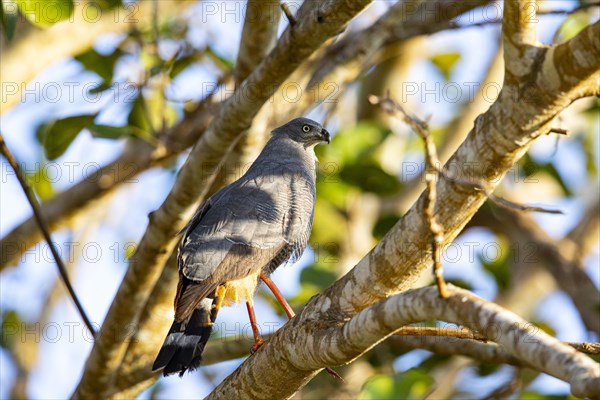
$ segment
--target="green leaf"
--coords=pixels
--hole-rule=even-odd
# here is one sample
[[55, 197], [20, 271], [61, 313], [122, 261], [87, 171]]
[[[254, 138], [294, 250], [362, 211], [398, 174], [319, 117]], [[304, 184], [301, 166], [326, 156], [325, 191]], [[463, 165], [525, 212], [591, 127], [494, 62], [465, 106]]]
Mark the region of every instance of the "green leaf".
[[21, 340], [21, 333], [24, 323], [19, 316], [16, 311], [12, 310], [4, 313], [2, 319], [2, 332], [0, 338], [0, 346], [7, 349], [13, 349], [16, 343]]
[[61, 156], [81, 131], [92, 123], [97, 114], [90, 115], [84, 115], [74, 116], [52, 121], [45, 125], [41, 134], [43, 137], [43, 145], [46, 157], [51, 161]]
[[9, 42], [11, 40], [14, 34], [18, 18], [17, 8], [12, 4], [8, 5], [4, 2], [0, 2], [0, 23], [2, 24], [2, 28], [5, 35]]
[[[329, 269], [320, 262], [309, 266], [305, 268], [301, 271], [300, 278], [301, 283], [307, 283], [315, 286], [321, 289], [323, 289], [327, 287], [337, 280], [337, 275], [330, 269]], [[325, 257], [329, 257], [329, 255], [321, 254], [318, 256]]]
[[111, 9], [122, 5], [122, 0], [95, 0], [94, 2], [98, 4], [103, 9]]
[[401, 185], [397, 177], [391, 175], [386, 172], [379, 166], [372, 163], [362, 165], [359, 163], [345, 166], [340, 173], [340, 177], [346, 182], [350, 184], [358, 187], [363, 191], [375, 193], [381, 195], [389, 195], [398, 191]]
[[51, 181], [48, 175], [49, 169], [47, 164], [42, 164], [34, 173], [27, 176], [27, 180], [29, 184], [33, 189], [40, 199], [44, 201], [49, 199], [53, 197], [55, 192]]
[[82, 64], [84, 68], [95, 73], [101, 77], [106, 83], [110, 83], [112, 80], [115, 64], [122, 54], [123, 54], [121, 50], [117, 49], [112, 53], [108, 55], [101, 55], [95, 49], [90, 49], [76, 56], [75, 59]]
[[373, 377], [367, 381], [357, 399], [364, 400], [397, 399], [411, 399], [422, 398], [428, 393], [429, 389], [433, 383], [433, 379], [428, 372], [421, 369], [412, 369], [401, 374], [397, 374], [392, 376], [380, 374]]
[[313, 229], [311, 236], [310, 242], [315, 244], [332, 243], [337, 243], [342, 240], [346, 233], [345, 228], [347, 224], [346, 220], [339, 209], [329, 202], [320, 197], [318, 197], [315, 203], [315, 215]]
[[576, 13], [566, 18], [559, 28], [557, 35], [555, 35], [557, 43], [565, 42], [571, 39], [588, 26], [593, 22], [590, 14], [582, 13]]
[[445, 53], [436, 55], [430, 58], [430, 60], [434, 66], [438, 69], [443, 76], [446, 81], [450, 80], [453, 69], [455, 65], [460, 58], [462, 54], [455, 52], [450, 53]]
[[89, 130], [93, 137], [97, 138], [114, 139], [118, 139], [126, 136], [131, 135], [131, 128], [127, 126], [122, 126], [118, 127], [106, 125], [91, 124], [86, 128]]
[[399, 219], [399, 215], [387, 215], [380, 217], [373, 228], [373, 236], [379, 240], [381, 240], [393, 226], [397, 223]]
[[205, 54], [210, 58], [217, 64], [222, 66], [226, 69], [231, 71], [234, 67], [234, 63], [233, 61], [222, 56], [215, 52], [212, 48], [213, 47], [208, 46], [205, 50]]
[[74, 10], [74, 3], [70, 0], [17, 0], [17, 4], [21, 13], [25, 16], [25, 18], [33, 24], [42, 27], [50, 26], [60, 21], [70, 18]]
[[191, 55], [181, 57], [174, 61], [170, 67], [169, 74], [170, 78], [174, 78], [182, 72], [194, 62], [198, 61], [198, 57], [195, 53]]
[[128, 117], [128, 125], [135, 128], [140, 132], [142, 137], [151, 136], [153, 131], [151, 123], [148, 119], [145, 100], [141, 92], [140, 92], [136, 98], [134, 102]]
[[484, 377], [484, 376], [488, 376], [498, 371], [501, 365], [493, 363], [482, 362], [477, 364], [475, 370], [478, 375]]
[[482, 247], [482, 253], [478, 254], [478, 257], [484, 269], [493, 275], [500, 290], [507, 289], [510, 283], [511, 273], [510, 275], [509, 260], [509, 254], [511, 253], [506, 239], [498, 236], [497, 238], [497, 242], [493, 244], [490, 243]]
[[375, 152], [390, 132], [374, 123], [366, 122], [361, 122], [352, 128], [339, 131], [333, 138], [330, 146], [319, 146], [316, 150], [322, 164], [332, 163], [337, 164], [339, 169], [344, 165], [358, 162], [367, 158], [373, 158]]
[[534, 160], [527, 152], [524, 157], [520, 160], [519, 165], [521, 166], [524, 173], [524, 178], [532, 177], [536, 174], [545, 173], [556, 181], [566, 196], [570, 196], [574, 195], [556, 168], [553, 163], [539, 163]]

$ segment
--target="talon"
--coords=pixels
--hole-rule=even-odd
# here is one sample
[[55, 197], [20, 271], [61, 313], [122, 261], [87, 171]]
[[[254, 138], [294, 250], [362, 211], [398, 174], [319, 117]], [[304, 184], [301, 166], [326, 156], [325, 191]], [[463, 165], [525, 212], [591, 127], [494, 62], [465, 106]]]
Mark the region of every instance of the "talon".
[[258, 337], [251, 349], [251, 354], [254, 354], [265, 342], [262, 338]]

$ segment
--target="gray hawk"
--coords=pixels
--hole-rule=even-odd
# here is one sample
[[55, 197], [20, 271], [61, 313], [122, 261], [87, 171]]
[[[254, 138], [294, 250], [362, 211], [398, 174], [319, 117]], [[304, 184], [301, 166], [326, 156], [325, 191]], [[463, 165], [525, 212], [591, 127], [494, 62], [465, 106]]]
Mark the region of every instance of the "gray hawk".
[[153, 366], [153, 372], [162, 369], [165, 376], [194, 369], [200, 364], [202, 353], [208, 340], [220, 306], [246, 302], [255, 340], [254, 350], [262, 344], [251, 300], [261, 278], [265, 282], [284, 306], [289, 317], [293, 316], [293, 312], [268, 276], [285, 261], [298, 259], [306, 247], [311, 232], [316, 192], [316, 159], [314, 148], [318, 143], [330, 141], [330, 135], [318, 122], [305, 118], [297, 118], [276, 129], [260, 154], [248, 170], [241, 178], [218, 191], [201, 206], [183, 230], [183, 236], [178, 249], [179, 280], [174, 303], [175, 313], [174, 321]]

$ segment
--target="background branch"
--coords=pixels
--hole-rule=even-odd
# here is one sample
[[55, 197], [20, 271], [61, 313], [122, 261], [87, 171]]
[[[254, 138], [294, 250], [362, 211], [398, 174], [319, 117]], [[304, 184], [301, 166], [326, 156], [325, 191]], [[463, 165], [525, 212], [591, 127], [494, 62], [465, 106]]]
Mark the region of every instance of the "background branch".
[[61, 278], [80, 315], [91, 335], [95, 338], [96, 332], [79, 299], [76, 294], [74, 289], [69, 279], [67, 269], [62, 260], [59, 254], [54, 241], [53, 241], [47, 225], [41, 213], [39, 204], [21, 171], [18, 163], [10, 151], [5, 142], [2, 134], [0, 131], [0, 152], [7, 160], [13, 169], [18, 181], [22, 188], [28, 201], [31, 206], [37, 225], [48, 245], [58, 269]]

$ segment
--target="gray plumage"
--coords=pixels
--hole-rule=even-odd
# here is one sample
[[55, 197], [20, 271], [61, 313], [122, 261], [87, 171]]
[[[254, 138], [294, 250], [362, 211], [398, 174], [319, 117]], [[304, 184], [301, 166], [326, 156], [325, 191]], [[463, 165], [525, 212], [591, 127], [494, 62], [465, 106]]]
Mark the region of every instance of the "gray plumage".
[[259, 274], [269, 275], [284, 262], [297, 259], [305, 249], [311, 232], [316, 191], [316, 157], [313, 149], [316, 144], [329, 141], [329, 133], [318, 123], [306, 118], [297, 118], [274, 130], [270, 139], [257, 159], [241, 178], [217, 192], [202, 205], [185, 228], [178, 255], [180, 277], [175, 300], [175, 320], [152, 369], [163, 369], [166, 375], [197, 367], [217, 313], [220, 302], [238, 302], [253, 293], [258, 283]]

